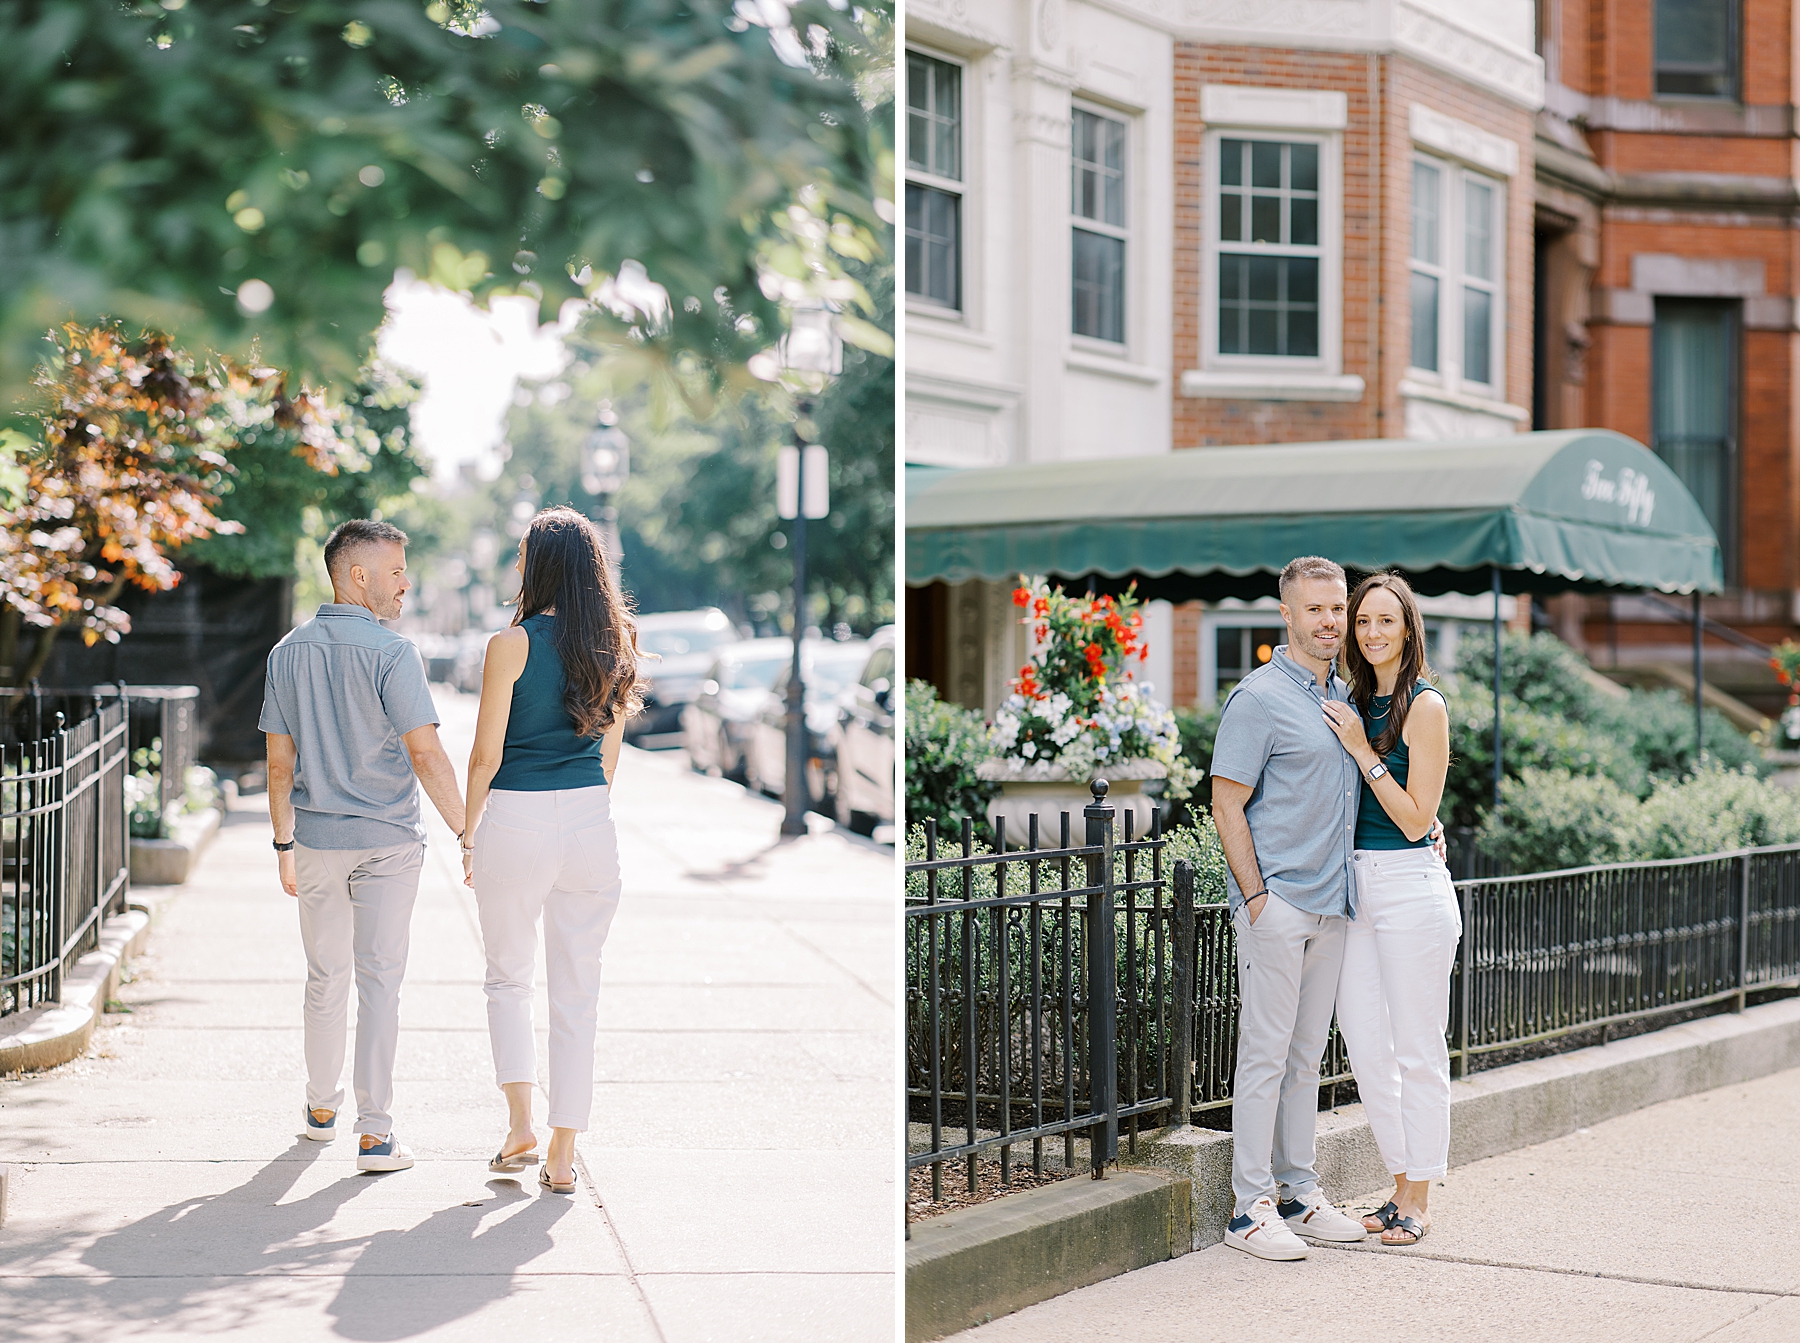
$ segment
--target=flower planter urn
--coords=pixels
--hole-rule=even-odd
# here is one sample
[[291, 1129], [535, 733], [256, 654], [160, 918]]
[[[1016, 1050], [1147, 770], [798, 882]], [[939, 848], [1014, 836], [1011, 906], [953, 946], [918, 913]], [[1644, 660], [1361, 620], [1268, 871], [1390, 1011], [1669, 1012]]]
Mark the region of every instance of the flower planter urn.
[[[1010, 757], [996, 757], [978, 764], [977, 777], [1001, 785], [1001, 794], [988, 805], [990, 827], [985, 835], [977, 825], [977, 836], [992, 842], [992, 819], [1004, 817], [1008, 849], [1025, 846], [1029, 838], [1029, 816], [1038, 815], [1038, 846], [1053, 847], [1060, 842], [1061, 812], [1070, 813], [1070, 842], [1078, 845], [1085, 842], [1084, 808], [1091, 803], [1091, 777], [1076, 777], [1057, 762], [1029, 762]], [[1157, 801], [1142, 790], [1145, 782], [1167, 778], [1167, 768], [1158, 761], [1142, 758], [1114, 761], [1098, 768], [1093, 776], [1105, 778], [1110, 785], [1107, 800], [1115, 809], [1115, 841], [1124, 840], [1125, 813], [1133, 812], [1132, 832], [1134, 839], [1148, 835]]]

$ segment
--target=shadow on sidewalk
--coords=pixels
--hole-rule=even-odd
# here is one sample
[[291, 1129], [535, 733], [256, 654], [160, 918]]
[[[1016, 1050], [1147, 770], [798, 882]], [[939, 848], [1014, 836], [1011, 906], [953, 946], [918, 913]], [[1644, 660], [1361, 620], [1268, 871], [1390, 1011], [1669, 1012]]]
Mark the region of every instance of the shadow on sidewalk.
[[[471, 1314], [516, 1290], [515, 1272], [552, 1249], [551, 1227], [573, 1206], [568, 1198], [533, 1195], [509, 1179], [487, 1181], [493, 1198], [478, 1210], [459, 1205], [438, 1211], [412, 1229], [374, 1234], [348, 1273], [329, 1309], [337, 1334], [345, 1338], [381, 1343], [412, 1337]], [[493, 1211], [516, 1207], [516, 1211], [481, 1226]]]
[[[326, 1310], [339, 1336], [360, 1340], [400, 1340], [441, 1326], [513, 1293], [515, 1271], [552, 1249], [551, 1228], [571, 1207], [567, 1198], [535, 1198], [512, 1181], [490, 1180], [488, 1195], [477, 1208], [459, 1202], [406, 1229], [330, 1238], [320, 1233], [353, 1199], [386, 1179], [406, 1179], [406, 1173], [375, 1177], [348, 1173], [302, 1199], [281, 1202], [325, 1150], [303, 1138], [234, 1189], [178, 1200], [94, 1240], [79, 1255], [94, 1280], [59, 1272], [52, 1292], [14, 1292], [0, 1317], [22, 1333], [99, 1321], [118, 1334], [236, 1334], [254, 1338], [284, 1316], [289, 1325], [324, 1306], [318, 1279], [337, 1280], [338, 1291]], [[86, 1239], [88, 1233], [71, 1229], [58, 1236], [0, 1246], [0, 1273], [23, 1268], [27, 1279], [13, 1278], [15, 1288], [34, 1275], [29, 1260], [42, 1262]], [[528, 1203], [484, 1227], [484, 1219]]]

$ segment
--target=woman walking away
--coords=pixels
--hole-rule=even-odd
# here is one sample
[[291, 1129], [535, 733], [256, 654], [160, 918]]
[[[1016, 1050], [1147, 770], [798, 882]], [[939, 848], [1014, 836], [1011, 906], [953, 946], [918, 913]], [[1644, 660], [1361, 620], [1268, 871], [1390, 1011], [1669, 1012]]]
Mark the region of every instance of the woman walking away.
[[512, 1173], [538, 1161], [531, 1098], [537, 1074], [532, 1014], [534, 954], [541, 915], [550, 1008], [548, 1145], [538, 1183], [559, 1194], [575, 1190], [574, 1136], [587, 1128], [591, 1109], [601, 952], [619, 900], [621, 880], [609, 798], [626, 720], [639, 709], [634, 624], [608, 568], [600, 535], [590, 520], [561, 506], [539, 512], [520, 544], [521, 593], [514, 624], [491, 638], [486, 653], [476, 736], [468, 770], [464, 881], [475, 889], [487, 963], [485, 989], [496, 1078], [509, 1104], [509, 1129], [489, 1168]]
[[1414, 1245], [1427, 1234], [1429, 1185], [1447, 1171], [1450, 1109], [1449, 1061], [1446, 1040], [1450, 975], [1461, 933], [1461, 916], [1449, 872], [1428, 838], [1444, 787], [1449, 758], [1448, 705], [1428, 680], [1421, 615], [1410, 585], [1398, 574], [1379, 574], [1362, 581], [1352, 596], [1346, 618], [1352, 634], [1343, 655], [1352, 704], [1325, 702], [1324, 715], [1363, 774], [1353, 853], [1356, 907], [1347, 931], [1337, 999], [1338, 1018], [1363, 1104], [1386, 1168], [1396, 1181], [1393, 1198], [1363, 1223], [1387, 1245]]

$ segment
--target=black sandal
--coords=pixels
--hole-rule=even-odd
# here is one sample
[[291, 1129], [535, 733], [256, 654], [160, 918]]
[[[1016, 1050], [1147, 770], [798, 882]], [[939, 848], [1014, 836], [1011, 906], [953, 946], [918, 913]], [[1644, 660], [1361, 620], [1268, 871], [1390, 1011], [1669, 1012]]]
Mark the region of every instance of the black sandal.
[[1386, 1230], [1398, 1230], [1412, 1238], [1402, 1241], [1385, 1239], [1385, 1233], [1379, 1242], [1385, 1245], [1395, 1247], [1405, 1247], [1418, 1244], [1423, 1239], [1428, 1229], [1428, 1225], [1420, 1223], [1417, 1219], [1410, 1217], [1397, 1217]]
[[[1379, 1229], [1384, 1231], [1393, 1227], [1399, 1219], [1397, 1206], [1391, 1199], [1379, 1209], [1364, 1216], [1373, 1217], [1382, 1224]], [[1376, 1230], [1371, 1228], [1365, 1226], [1365, 1230]]]

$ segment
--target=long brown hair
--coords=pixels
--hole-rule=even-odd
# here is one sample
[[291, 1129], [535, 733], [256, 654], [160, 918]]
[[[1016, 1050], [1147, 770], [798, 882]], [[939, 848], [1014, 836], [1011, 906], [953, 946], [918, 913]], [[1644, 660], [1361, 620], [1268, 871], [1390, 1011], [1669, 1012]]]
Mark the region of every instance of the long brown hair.
[[570, 507], [558, 506], [539, 511], [525, 534], [522, 585], [513, 625], [552, 609], [555, 613], [553, 641], [565, 674], [564, 704], [580, 736], [599, 739], [615, 721], [634, 715], [643, 705], [637, 679], [636, 629], [629, 603], [614, 583], [598, 527]]
[[1360, 606], [1371, 592], [1384, 589], [1392, 593], [1400, 604], [1405, 636], [1399, 669], [1384, 728], [1370, 744], [1378, 755], [1385, 757], [1400, 743], [1415, 686], [1421, 678], [1436, 680], [1425, 660], [1423, 622], [1417, 599], [1407, 580], [1397, 572], [1370, 575], [1359, 583], [1349, 601], [1346, 618], [1347, 634], [1343, 647], [1342, 661], [1353, 702], [1367, 723], [1378, 682], [1373, 668], [1363, 655], [1356, 636], [1356, 621]]

